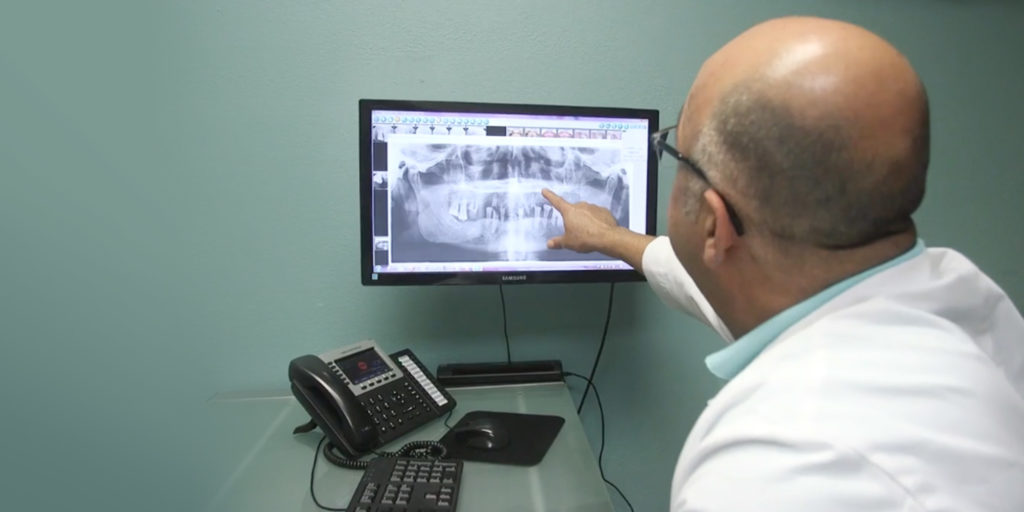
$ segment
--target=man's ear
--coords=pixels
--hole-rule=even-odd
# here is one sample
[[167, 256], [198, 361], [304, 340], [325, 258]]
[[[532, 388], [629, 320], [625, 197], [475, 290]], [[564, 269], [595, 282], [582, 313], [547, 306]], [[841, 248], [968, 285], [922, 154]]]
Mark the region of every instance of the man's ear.
[[703, 192], [703, 199], [707, 207], [708, 213], [703, 222], [704, 248], [702, 257], [706, 265], [711, 268], [716, 267], [723, 263], [728, 251], [736, 242], [738, 236], [729, 216], [726, 204], [720, 195], [713, 189], [709, 188]]

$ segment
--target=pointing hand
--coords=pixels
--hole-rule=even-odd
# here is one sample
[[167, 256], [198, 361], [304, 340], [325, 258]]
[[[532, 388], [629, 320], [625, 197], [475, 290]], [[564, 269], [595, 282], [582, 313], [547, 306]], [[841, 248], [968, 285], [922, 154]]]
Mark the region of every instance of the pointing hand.
[[549, 249], [568, 249], [578, 252], [587, 252], [600, 251], [604, 243], [618, 226], [614, 217], [608, 209], [586, 202], [570, 203], [552, 191], [546, 188], [541, 191], [543, 196], [562, 216], [565, 231], [563, 235], [554, 237], [548, 240], [547, 245]]

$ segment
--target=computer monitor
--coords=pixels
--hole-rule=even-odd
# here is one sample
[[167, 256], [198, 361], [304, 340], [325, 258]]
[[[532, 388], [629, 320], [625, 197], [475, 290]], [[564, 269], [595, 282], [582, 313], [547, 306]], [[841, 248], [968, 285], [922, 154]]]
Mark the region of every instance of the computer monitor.
[[649, 135], [658, 128], [658, 111], [645, 109], [366, 99], [359, 102], [360, 191], [362, 284], [369, 285], [548, 283], [640, 281], [643, 277], [624, 262], [596, 253], [583, 254], [546, 248], [546, 240], [563, 232], [562, 216], [540, 195], [543, 188], [551, 189], [570, 202], [585, 201], [608, 208], [620, 225], [640, 233], [655, 234], [657, 159], [649, 147]]

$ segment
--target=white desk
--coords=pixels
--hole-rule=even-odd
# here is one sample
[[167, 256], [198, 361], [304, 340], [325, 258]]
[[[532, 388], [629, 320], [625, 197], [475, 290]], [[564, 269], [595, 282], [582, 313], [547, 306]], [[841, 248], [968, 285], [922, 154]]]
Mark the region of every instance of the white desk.
[[[449, 389], [458, 404], [449, 423], [453, 425], [467, 412], [481, 410], [556, 415], [564, 417], [566, 421], [545, 457], [538, 465], [527, 467], [465, 461], [457, 512], [587, 511], [611, 512], [613, 508], [568, 390], [563, 383]], [[238, 460], [223, 478], [223, 483], [207, 509], [211, 511], [319, 511], [308, 490], [314, 450], [321, 436], [319, 431], [302, 435], [291, 435], [292, 428], [309, 420], [308, 416], [289, 393], [255, 395], [219, 395], [208, 402], [214, 434], [224, 441], [219, 446]], [[320, 456], [314, 480], [317, 497], [323, 505], [334, 508], [346, 507], [363, 472], [334, 467]], [[411, 440], [438, 440], [448, 429], [439, 419], [382, 448], [391, 452]]]

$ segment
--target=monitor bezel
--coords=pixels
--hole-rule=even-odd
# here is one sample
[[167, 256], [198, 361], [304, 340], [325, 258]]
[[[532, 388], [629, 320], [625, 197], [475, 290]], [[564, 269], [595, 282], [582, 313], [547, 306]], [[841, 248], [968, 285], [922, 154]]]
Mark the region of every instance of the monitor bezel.
[[[361, 282], [365, 286], [445, 285], [590, 283], [633, 282], [646, 280], [642, 273], [632, 269], [610, 270], [571, 270], [504, 272], [500, 271], [397, 273], [376, 273], [376, 279], [373, 272], [372, 195], [372, 110], [403, 110], [431, 112], [499, 113], [566, 116], [579, 116], [621, 118], [640, 118], [648, 120], [650, 134], [659, 129], [659, 110], [638, 108], [471, 102], [381, 99], [360, 99], [359, 104], [359, 168], [361, 241], [360, 245], [361, 267]], [[648, 147], [647, 184], [646, 235], [655, 235], [657, 210], [657, 157]]]

